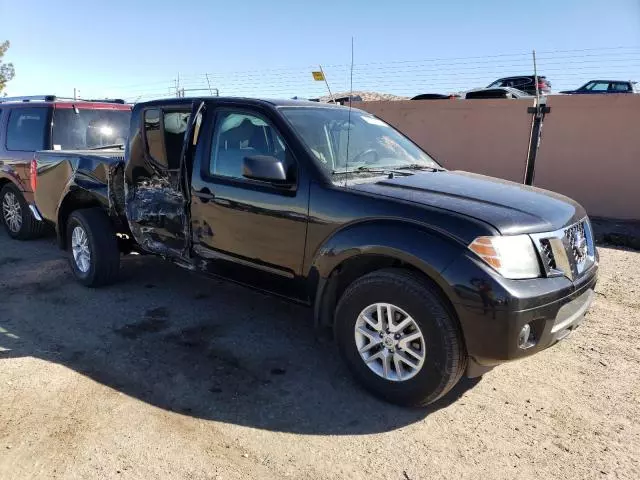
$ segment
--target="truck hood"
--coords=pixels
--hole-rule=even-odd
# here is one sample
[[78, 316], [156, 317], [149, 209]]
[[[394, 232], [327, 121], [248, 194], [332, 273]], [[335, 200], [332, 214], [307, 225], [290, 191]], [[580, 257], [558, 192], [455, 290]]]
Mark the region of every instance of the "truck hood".
[[489, 224], [504, 235], [553, 231], [576, 222], [587, 214], [581, 205], [569, 198], [556, 193], [491, 177], [459, 171], [443, 171], [441, 172], [423, 172], [409, 176], [386, 179], [371, 183], [353, 183], [350, 187], [359, 191], [388, 197], [454, 212], [481, 220]]

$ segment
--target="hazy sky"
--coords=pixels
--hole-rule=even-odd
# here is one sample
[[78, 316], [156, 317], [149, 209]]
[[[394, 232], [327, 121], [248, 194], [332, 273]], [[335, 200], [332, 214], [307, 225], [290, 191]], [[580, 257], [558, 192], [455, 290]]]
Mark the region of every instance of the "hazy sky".
[[17, 76], [8, 86], [8, 95], [46, 94], [71, 95], [76, 86], [84, 97], [119, 96], [132, 99], [169, 95], [179, 74], [185, 88], [205, 88], [208, 82], [222, 93], [287, 97], [295, 95], [322, 95], [325, 91], [322, 83], [314, 82], [310, 72], [319, 64], [325, 66], [333, 90], [347, 90], [351, 36], [355, 38], [354, 88], [409, 95], [417, 93], [455, 91], [484, 85], [500, 76], [532, 73], [530, 51], [535, 48], [539, 52], [541, 72], [550, 79], [555, 89], [576, 87], [590, 79], [601, 77], [640, 80], [640, 0], [540, 0], [527, 2], [494, 0], [405, 1], [355, 0], [292, 1], [288, 0], [227, 2], [195, 0], [176, 2], [157, 0], [109, 0], [101, 2], [74, 2], [67, 0], [0, 0], [0, 40], [7, 39], [13, 43], [5, 60], [14, 62]]

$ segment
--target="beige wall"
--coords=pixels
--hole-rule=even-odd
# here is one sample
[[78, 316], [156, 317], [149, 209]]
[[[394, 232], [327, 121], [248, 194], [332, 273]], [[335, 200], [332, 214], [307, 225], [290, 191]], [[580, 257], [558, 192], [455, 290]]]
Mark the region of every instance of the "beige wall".
[[586, 208], [590, 215], [630, 220], [640, 220], [640, 95], [583, 95], [579, 96], [551, 96], [548, 101], [551, 111], [544, 121], [540, 147], [536, 161], [534, 185], [559, 192], [577, 200]]
[[527, 114], [527, 107], [533, 104], [528, 100], [498, 100], [438, 100], [361, 102], [353, 105], [378, 116], [402, 131], [433, 156], [448, 169], [464, 170], [499, 177], [518, 182], [523, 182], [531, 124], [531, 115]]
[[[640, 95], [584, 96], [550, 96], [547, 102], [551, 109], [544, 122], [540, 147], [537, 158], [534, 185], [559, 192], [575, 199], [585, 207], [590, 215], [617, 219], [640, 220]], [[527, 112], [530, 100], [492, 100], [452, 100], [363, 102], [354, 105], [382, 118], [396, 127], [433, 155], [447, 168], [475, 172], [519, 182], [523, 181], [532, 118]]]

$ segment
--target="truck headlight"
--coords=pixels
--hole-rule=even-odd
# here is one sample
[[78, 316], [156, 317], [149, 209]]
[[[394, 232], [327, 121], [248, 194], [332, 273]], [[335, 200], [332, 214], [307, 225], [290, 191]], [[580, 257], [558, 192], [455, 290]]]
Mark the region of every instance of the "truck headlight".
[[531, 239], [528, 235], [517, 235], [513, 236], [485, 236], [477, 238], [467, 247], [477, 255], [485, 262], [506, 278], [513, 279], [523, 279], [541, 277], [541, 272], [537, 254]]

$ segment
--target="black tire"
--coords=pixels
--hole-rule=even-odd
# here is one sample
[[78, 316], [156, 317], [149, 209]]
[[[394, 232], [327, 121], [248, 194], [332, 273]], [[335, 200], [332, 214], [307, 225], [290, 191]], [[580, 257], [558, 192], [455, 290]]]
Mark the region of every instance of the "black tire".
[[[120, 254], [116, 235], [109, 218], [106, 213], [99, 208], [90, 208], [73, 211], [68, 220], [66, 228], [67, 247], [70, 266], [77, 281], [88, 287], [98, 287], [113, 283], [118, 279], [120, 260]], [[74, 255], [73, 246], [73, 231], [79, 226], [85, 233], [87, 238], [87, 245], [90, 256], [87, 270], [80, 267]]]
[[[424, 406], [437, 400], [447, 393], [459, 380], [466, 368], [467, 358], [456, 317], [438, 290], [429, 280], [409, 271], [398, 269], [385, 269], [370, 273], [354, 281], [343, 294], [336, 309], [335, 326], [336, 337], [339, 349], [349, 368], [358, 381], [368, 390], [389, 402], [405, 406]], [[374, 303], [388, 303], [400, 308], [415, 320], [424, 337], [425, 356], [423, 365], [413, 377], [402, 381], [387, 380], [370, 369], [359, 353], [354, 334], [357, 319], [363, 310]]]
[[[40, 237], [44, 232], [46, 226], [44, 222], [39, 221], [34, 218], [25, 199], [17, 187], [10, 183], [3, 187], [0, 193], [0, 208], [2, 212], [2, 221], [9, 236], [14, 239], [21, 240], [27, 240]], [[16, 228], [8, 219], [6, 207], [17, 200], [20, 218], [20, 225]]]

